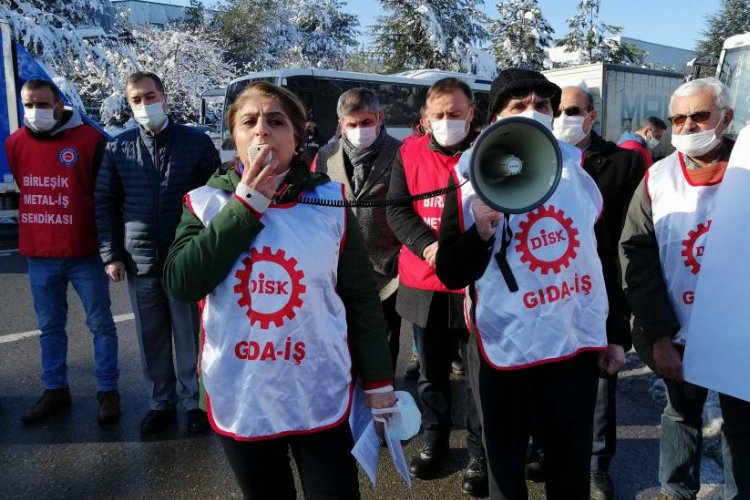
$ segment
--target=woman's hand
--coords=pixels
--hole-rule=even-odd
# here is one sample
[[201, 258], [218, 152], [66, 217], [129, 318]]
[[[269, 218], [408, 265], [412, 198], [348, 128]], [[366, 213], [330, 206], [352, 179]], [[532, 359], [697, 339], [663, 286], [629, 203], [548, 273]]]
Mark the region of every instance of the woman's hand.
[[266, 165], [264, 165], [267, 157], [271, 152], [271, 147], [265, 144], [262, 150], [250, 164], [245, 166], [240, 182], [244, 184], [265, 196], [269, 199], [272, 199], [277, 189], [274, 172], [278, 166], [278, 161], [274, 158]]

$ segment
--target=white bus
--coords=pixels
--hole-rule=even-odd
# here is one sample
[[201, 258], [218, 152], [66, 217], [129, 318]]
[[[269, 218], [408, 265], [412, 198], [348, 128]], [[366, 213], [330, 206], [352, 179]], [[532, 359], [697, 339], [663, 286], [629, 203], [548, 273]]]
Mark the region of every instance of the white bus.
[[723, 45], [716, 76], [719, 79], [729, 87], [734, 115], [733, 121], [727, 132], [731, 137], [735, 137], [743, 127], [750, 124], [750, 32], [733, 36], [726, 39]]
[[[447, 76], [454, 76], [466, 81], [473, 90], [478, 112], [487, 109], [491, 80], [472, 75], [431, 70], [417, 70], [395, 75], [383, 75], [316, 69], [286, 69], [252, 73], [234, 80], [226, 87], [223, 116], [241, 91], [251, 82], [264, 81], [285, 87], [297, 95], [305, 105], [309, 119], [315, 122], [320, 136], [325, 142], [335, 135], [337, 124], [336, 105], [340, 93], [355, 87], [366, 87], [375, 92], [385, 113], [385, 122], [389, 133], [395, 137], [402, 138], [412, 133], [410, 124], [419, 119], [419, 110], [425, 100], [427, 90], [432, 83]], [[225, 123], [222, 123], [221, 140], [221, 156], [224, 162], [234, 156], [234, 148]]]

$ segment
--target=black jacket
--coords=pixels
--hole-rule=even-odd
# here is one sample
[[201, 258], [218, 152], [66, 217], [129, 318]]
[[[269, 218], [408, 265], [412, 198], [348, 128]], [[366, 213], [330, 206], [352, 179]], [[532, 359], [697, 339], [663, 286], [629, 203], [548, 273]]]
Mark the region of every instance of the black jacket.
[[169, 125], [154, 137], [140, 126], [123, 132], [107, 145], [97, 179], [95, 195], [96, 220], [101, 258], [105, 264], [114, 261], [124, 261], [127, 271], [140, 276], [162, 277], [164, 263], [182, 213], [182, 198], [187, 192], [204, 184], [220, 164], [218, 152], [208, 136], [197, 129], [175, 123], [170, 119]]

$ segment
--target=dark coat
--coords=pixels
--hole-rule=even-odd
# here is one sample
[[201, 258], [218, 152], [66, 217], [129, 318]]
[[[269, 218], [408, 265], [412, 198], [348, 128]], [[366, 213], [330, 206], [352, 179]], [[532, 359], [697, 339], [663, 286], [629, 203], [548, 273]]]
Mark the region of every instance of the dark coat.
[[123, 132], [107, 145], [97, 180], [95, 194], [96, 221], [101, 259], [106, 263], [123, 260], [128, 272], [141, 276], [162, 277], [164, 263], [182, 213], [182, 197], [191, 190], [203, 185], [220, 165], [219, 155], [209, 137], [197, 129], [175, 123], [170, 119], [169, 125], [154, 137], [140, 126]]
[[[355, 195], [347, 167], [349, 160], [343, 150], [341, 139], [321, 147], [315, 162], [314, 171], [327, 174], [333, 181], [342, 183], [346, 188], [346, 199], [362, 201], [382, 200], [387, 197], [391, 176], [391, 170], [402, 141], [386, 135], [360, 192]], [[376, 281], [382, 301], [396, 291], [398, 284], [398, 275], [397, 262], [401, 244], [387, 223], [385, 206], [377, 207], [353, 207], [352, 209], [362, 229], [370, 260], [373, 265]]]

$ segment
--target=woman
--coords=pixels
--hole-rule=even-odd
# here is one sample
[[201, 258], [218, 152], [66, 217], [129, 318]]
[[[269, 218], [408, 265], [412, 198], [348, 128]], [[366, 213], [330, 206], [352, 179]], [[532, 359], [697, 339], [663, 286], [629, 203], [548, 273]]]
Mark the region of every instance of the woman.
[[297, 197], [343, 199], [342, 187], [329, 181], [326, 176], [309, 172], [298, 154], [305, 135], [305, 108], [288, 90], [260, 81], [247, 87], [228, 110], [227, 123], [239, 155], [225, 174], [217, 172], [206, 185], [187, 194], [182, 218], [165, 267], [166, 290], [179, 301], [202, 301], [203, 346], [199, 365], [208, 414], [246, 498], [296, 498], [288, 454], [289, 447], [298, 466], [306, 498], [358, 498], [357, 468], [350, 452], [353, 444], [347, 420], [352, 392], [352, 364], [362, 379], [370, 408], [388, 408], [395, 403], [392, 387], [393, 373], [385, 334], [386, 328], [360, 229], [350, 210], [295, 203]]

